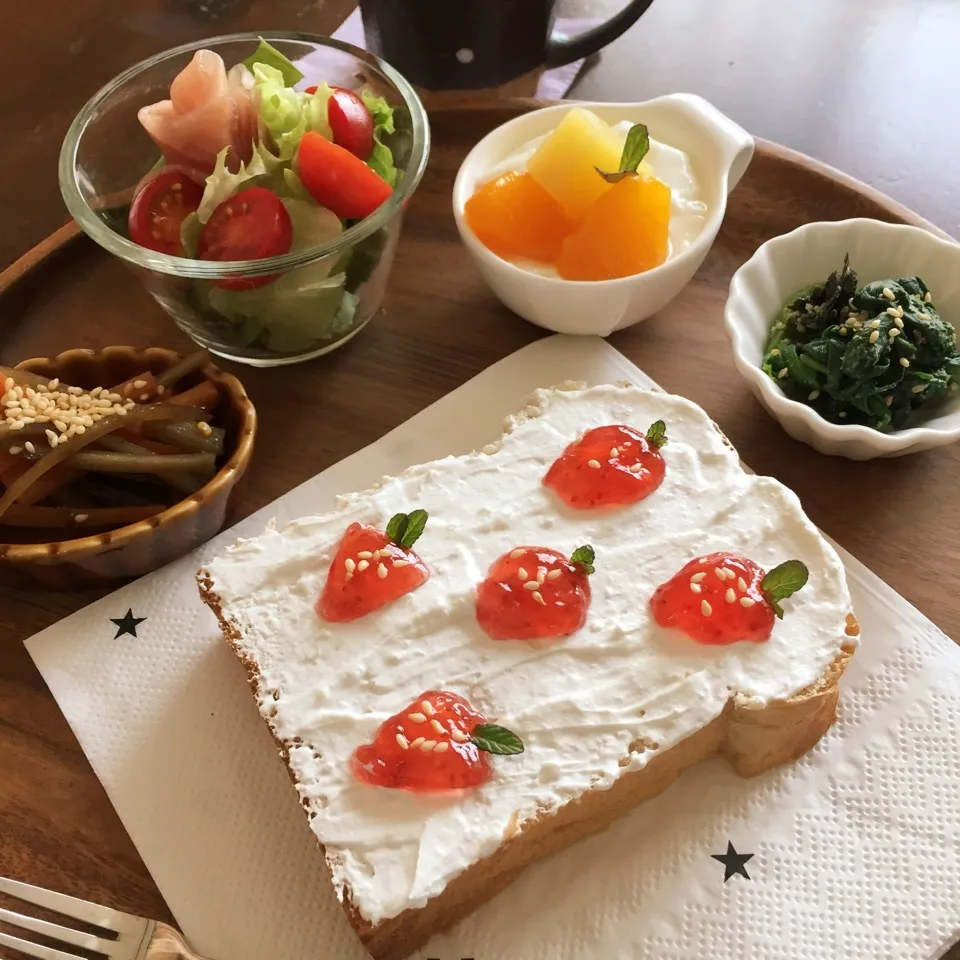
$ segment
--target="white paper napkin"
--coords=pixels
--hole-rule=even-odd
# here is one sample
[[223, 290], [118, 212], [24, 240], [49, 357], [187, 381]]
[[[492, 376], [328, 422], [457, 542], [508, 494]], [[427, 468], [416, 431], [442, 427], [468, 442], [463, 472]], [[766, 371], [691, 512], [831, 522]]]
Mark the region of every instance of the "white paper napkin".
[[[600, 834], [530, 868], [503, 893], [420, 954], [423, 958], [494, 960], [641, 960], [926, 960], [940, 957], [960, 931], [960, 652], [944, 634], [854, 559], [843, 553], [865, 642], [843, 678], [840, 720], [818, 747], [796, 764], [744, 781], [718, 760], [688, 771], [674, 786]], [[197, 595], [193, 575], [199, 563], [239, 536], [256, 535], [272, 515], [283, 521], [331, 508], [336, 493], [359, 489], [410, 464], [476, 448], [499, 436], [502, 419], [533, 389], [567, 380], [651, 382], [636, 367], [600, 339], [553, 337], [533, 344], [496, 365], [366, 449], [312, 479], [192, 555], [83, 609], [27, 642], [32, 654], [177, 920], [197, 951], [219, 960], [361, 960], [365, 956], [336, 903], [323, 861], [239, 667]], [[724, 882], [724, 866], [711, 857], [725, 852], [728, 842], [750, 858], [745, 871]], [[113, 622], [129, 610], [143, 619], [135, 633], [117, 637]]]

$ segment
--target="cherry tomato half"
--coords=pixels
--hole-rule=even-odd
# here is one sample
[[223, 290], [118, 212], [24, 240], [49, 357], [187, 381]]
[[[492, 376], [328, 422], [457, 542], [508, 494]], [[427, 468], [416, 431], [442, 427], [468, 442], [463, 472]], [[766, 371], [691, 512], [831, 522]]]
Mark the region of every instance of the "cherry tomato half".
[[[328, 102], [328, 119], [335, 143], [343, 147], [364, 161], [369, 160], [374, 148], [374, 118], [361, 97], [354, 92], [343, 87], [332, 86], [333, 95]], [[305, 93], [314, 95], [319, 86], [313, 85], [305, 88]]]
[[131, 240], [144, 247], [162, 253], [177, 256], [183, 256], [180, 233], [183, 220], [199, 206], [204, 190], [203, 186], [191, 178], [182, 170], [176, 167], [164, 167], [153, 176], [145, 180], [135, 195], [129, 211], [128, 223]]
[[374, 145], [374, 118], [362, 98], [352, 91], [339, 87], [333, 87], [333, 94], [328, 102], [328, 119], [335, 143], [343, 147], [363, 161], [367, 161], [373, 153]]
[[[263, 187], [252, 187], [241, 191], [218, 205], [201, 232], [198, 244], [198, 259], [219, 261], [263, 259], [288, 253], [292, 245], [292, 225], [289, 214], [277, 195]], [[239, 277], [212, 281], [215, 285], [230, 290], [247, 290], [262, 286], [275, 280], [277, 275], [257, 277]]]
[[309, 130], [302, 137], [298, 153], [298, 171], [304, 186], [316, 202], [343, 219], [361, 219], [373, 213], [392, 193], [392, 188], [364, 162], [343, 147], [331, 142], [318, 133]]

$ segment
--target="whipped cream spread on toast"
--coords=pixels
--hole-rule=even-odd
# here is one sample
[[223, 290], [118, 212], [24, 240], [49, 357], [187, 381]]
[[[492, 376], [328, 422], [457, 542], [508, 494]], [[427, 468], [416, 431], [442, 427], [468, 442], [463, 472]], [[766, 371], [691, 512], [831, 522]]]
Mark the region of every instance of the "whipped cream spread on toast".
[[[791, 697], [819, 679], [852, 640], [844, 634], [851, 601], [839, 556], [803, 513], [798, 497], [776, 480], [748, 474], [703, 410], [683, 398], [627, 385], [540, 389], [522, 414], [509, 420], [502, 442], [471, 454], [416, 466], [368, 491], [341, 497], [334, 512], [298, 520], [232, 547], [204, 569], [239, 654], [259, 670], [260, 711], [288, 751], [290, 767], [315, 834], [325, 849], [337, 890], [372, 925], [424, 904], [471, 864], [493, 853], [511, 831], [591, 790], [603, 790], [718, 717], [730, 697], [741, 693], [759, 706]], [[492, 780], [473, 790], [427, 795], [363, 784], [354, 778], [349, 761], [356, 747], [373, 739], [380, 724], [427, 688], [458, 692], [489, 720], [517, 732], [527, 747], [520, 756], [498, 759]], [[727, 550], [745, 555], [767, 570], [792, 557], [804, 561], [811, 575], [805, 588], [784, 602], [786, 612], [767, 641], [708, 646], [654, 623], [648, 605], [653, 591], [695, 556]], [[587, 542], [597, 551], [589, 615], [583, 629], [564, 639], [538, 643], [491, 640], [475, 621], [475, 590], [496, 558], [517, 545], [542, 546], [569, 553]], [[353, 623], [325, 623], [313, 610], [343, 532], [354, 520], [383, 529], [393, 514], [420, 508], [429, 511], [429, 523], [415, 549], [432, 571], [426, 584]], [[577, 510], [566, 507], [541, 479], [566, 446], [592, 427], [624, 423], [642, 431], [661, 418], [667, 424], [666, 479], [646, 500], [616, 509]], [[657, 749], [629, 751], [638, 738]]]

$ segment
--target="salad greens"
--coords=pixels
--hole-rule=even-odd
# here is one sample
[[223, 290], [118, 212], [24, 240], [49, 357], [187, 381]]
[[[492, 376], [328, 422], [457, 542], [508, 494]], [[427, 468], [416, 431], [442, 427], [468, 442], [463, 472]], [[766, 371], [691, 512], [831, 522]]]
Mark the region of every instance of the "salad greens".
[[283, 54], [261, 37], [257, 50], [242, 63], [253, 72], [256, 65], [271, 67], [277, 70], [281, 73], [284, 85], [292, 87], [304, 78], [302, 72]]
[[[308, 130], [333, 140], [328, 118], [328, 102], [335, 91], [325, 82], [307, 92], [293, 88], [305, 78], [298, 68], [263, 39], [256, 52], [243, 63], [251, 71], [255, 101], [258, 106], [261, 133], [247, 162], [238, 164], [230, 156], [230, 147], [220, 152], [208, 177], [199, 208], [184, 219], [179, 233], [185, 256], [196, 257], [200, 233], [217, 208], [237, 192], [252, 186], [265, 186], [280, 197], [290, 216], [293, 230], [292, 253], [335, 239], [348, 224], [313, 200], [298, 176], [296, 158], [301, 139]], [[272, 282], [247, 290], [226, 289], [198, 279], [193, 283], [194, 301], [206, 320], [220, 328], [220, 334], [238, 345], [288, 352], [311, 349], [318, 340], [333, 339], [351, 330], [359, 300], [358, 291], [377, 267], [388, 237], [384, 227], [358, 243], [336, 260], [332, 257], [282, 275]], [[365, 90], [360, 95], [374, 119], [374, 149], [367, 165], [391, 186], [395, 186], [399, 172], [384, 138], [395, 132], [394, 112], [385, 99]]]
[[374, 118], [374, 151], [367, 164], [393, 188], [396, 184], [398, 173], [397, 168], [394, 166], [392, 152], [382, 141], [382, 136], [393, 134], [395, 130], [393, 110], [389, 106], [384, 98], [376, 96], [367, 90], [361, 92], [362, 99]]
[[827, 280], [801, 289], [786, 302], [772, 325], [762, 366], [790, 398], [809, 405], [828, 421], [842, 424], [859, 423], [887, 432], [903, 427], [914, 410], [959, 388], [960, 364], [954, 326], [939, 316], [927, 286], [920, 277], [878, 280], [860, 287], [846, 255], [842, 269], [831, 273]]
[[297, 91], [285, 85], [281, 70], [255, 63], [253, 70], [255, 95], [259, 96], [260, 117], [272, 140], [276, 154], [282, 162], [292, 159], [303, 135], [308, 129], [318, 132], [328, 139], [333, 139], [327, 115], [328, 102], [334, 91], [325, 83], [319, 84], [315, 92], [309, 93]]
[[[206, 301], [210, 308], [238, 327], [237, 340], [246, 340], [246, 347], [256, 343], [269, 349], [289, 351], [309, 348], [315, 340], [336, 338], [351, 327], [357, 298], [353, 292], [360, 283], [351, 284], [352, 291], [345, 290], [350, 275], [347, 258], [336, 260], [329, 257], [308, 266], [283, 274], [270, 284], [248, 290], [236, 291], [213, 286], [208, 290]], [[335, 215], [308, 200], [284, 198], [283, 203], [293, 223], [294, 251], [309, 248], [337, 239], [344, 226]], [[355, 257], [351, 250], [350, 261]]]

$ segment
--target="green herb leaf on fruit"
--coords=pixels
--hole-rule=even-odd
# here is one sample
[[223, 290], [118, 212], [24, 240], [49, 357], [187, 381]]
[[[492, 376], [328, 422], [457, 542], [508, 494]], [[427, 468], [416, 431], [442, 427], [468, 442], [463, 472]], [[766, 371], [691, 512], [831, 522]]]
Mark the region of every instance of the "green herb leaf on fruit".
[[595, 572], [595, 549], [590, 545], [582, 545], [575, 550], [571, 556], [571, 563], [582, 568], [585, 573], [592, 574]]
[[777, 617], [782, 619], [784, 614], [780, 601], [790, 597], [799, 590], [807, 583], [809, 576], [808, 568], [800, 561], [795, 559], [786, 561], [769, 571], [760, 584], [760, 588], [771, 605]]
[[631, 127], [627, 135], [621, 157], [619, 169], [616, 173], [608, 173], [596, 168], [598, 174], [605, 179], [608, 183], [615, 184], [627, 176], [636, 175], [640, 164], [646, 156], [650, 148], [650, 140], [647, 126], [643, 124], [636, 124]]
[[407, 513], [398, 513], [392, 516], [386, 527], [385, 532], [391, 542], [399, 544], [408, 525], [409, 519]]
[[254, 65], [259, 64], [267, 66], [279, 71], [286, 86], [291, 87], [303, 79], [304, 75], [286, 56], [261, 37], [257, 50], [242, 62], [247, 68], [253, 71]]
[[650, 141], [648, 129], [646, 125], [638, 123], [631, 127], [626, 138], [620, 162], [620, 172], [628, 172], [635, 173], [650, 149]]
[[428, 517], [427, 511], [420, 509], [412, 511], [409, 515], [407, 526], [401, 538], [400, 545], [406, 548], [410, 548], [423, 533]]
[[658, 420], [651, 425], [646, 434], [646, 438], [649, 444], [654, 447], [659, 449], [667, 443], [666, 426], [664, 420]]
[[524, 744], [518, 736], [504, 727], [494, 724], [481, 724], [474, 728], [470, 741], [481, 750], [496, 755], [506, 756], [521, 754], [524, 750]]
[[398, 513], [393, 516], [388, 523], [385, 531], [389, 539], [397, 545], [405, 549], [411, 548], [423, 532], [428, 518], [427, 510], [417, 509], [408, 514], [404, 513]]

